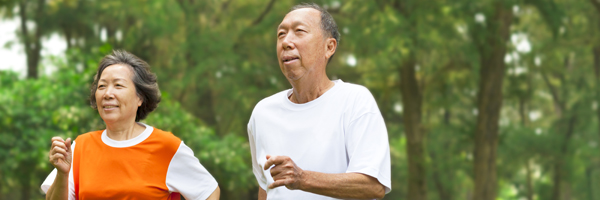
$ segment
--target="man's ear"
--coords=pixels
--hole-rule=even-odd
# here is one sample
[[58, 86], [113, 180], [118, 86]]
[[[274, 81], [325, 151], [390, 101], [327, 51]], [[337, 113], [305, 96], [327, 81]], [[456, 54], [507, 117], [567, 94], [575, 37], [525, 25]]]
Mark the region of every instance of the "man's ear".
[[337, 40], [333, 38], [330, 38], [326, 39], [326, 58], [328, 59], [333, 56], [337, 48]]

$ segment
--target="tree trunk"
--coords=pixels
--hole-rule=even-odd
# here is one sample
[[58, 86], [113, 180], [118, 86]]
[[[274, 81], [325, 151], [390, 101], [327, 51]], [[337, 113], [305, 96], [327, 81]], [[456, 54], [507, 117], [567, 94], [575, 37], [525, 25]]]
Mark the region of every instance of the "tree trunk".
[[588, 199], [590, 200], [594, 200], [594, 190], [595, 192], [593, 185], [593, 175], [594, 167], [593, 165], [589, 165], [586, 169], [586, 177], [588, 193]]
[[[551, 84], [547, 74], [542, 69], [541, 74], [544, 81], [551, 93], [558, 117], [558, 120], [555, 127], [559, 134], [562, 133], [563, 138], [561, 138], [559, 148], [554, 161], [554, 169], [552, 177], [553, 179], [552, 200], [559, 200], [564, 198], [570, 196], [569, 192], [565, 193], [562, 189], [568, 185], [563, 184], [563, 172], [565, 164], [565, 160], [568, 155], [568, 145], [573, 135], [578, 115], [575, 113], [582, 102], [577, 102], [573, 107], [569, 108], [567, 106], [566, 94], [562, 94], [565, 96], [560, 96], [558, 90], [561, 88], [557, 88]], [[566, 56], [564, 64], [566, 69], [569, 69], [571, 64], [572, 64], [570, 56]], [[583, 85], [583, 79], [578, 79], [575, 87], [580, 89]], [[565, 83], [566, 78], [561, 74], [559, 78]]]
[[406, 62], [404, 62], [400, 68], [400, 85], [403, 105], [404, 109], [403, 116], [404, 121], [403, 124], [405, 129], [407, 141], [408, 171], [408, 199], [415, 200], [426, 200], [425, 163], [423, 141], [423, 130], [421, 126], [421, 109], [422, 99], [419, 87], [416, 78], [415, 66], [416, 62], [413, 54], [411, 54]]
[[[211, 83], [212, 77], [211, 70], [203, 70], [201, 77], [193, 78], [194, 80], [205, 81], [202, 83], [190, 82], [188, 86], [181, 88], [179, 100], [186, 103], [187, 107], [197, 108], [193, 110], [194, 115], [203, 120], [208, 126], [215, 127], [216, 133], [220, 133], [217, 119], [218, 115], [216, 111], [215, 100], [216, 98]], [[202, 6], [200, 1], [189, 1], [179, 0], [178, 2], [181, 8], [184, 12], [186, 23], [186, 29], [187, 45], [185, 49], [185, 58], [188, 69], [200, 67], [202, 56], [198, 55], [198, 49], [203, 47], [204, 45], [198, 43], [198, 36], [201, 35], [201, 28], [198, 13], [202, 13]], [[195, 102], [191, 102], [187, 97], [191, 94], [195, 94], [199, 96], [199, 101]], [[200, 91], [196, 88], [205, 88]], [[189, 75], [185, 74], [184, 77]]]
[[119, 45], [116, 37], [117, 27], [114, 26], [116, 25], [107, 24], [105, 25], [107, 36], [107, 40], [105, 41], [111, 45], [113, 49], [119, 49], [120, 47], [120, 45]]
[[596, 102], [597, 108], [596, 108], [598, 124], [599, 124], [599, 132], [598, 130], [599, 138], [599, 145], [600, 143], [600, 95], [600, 44], [595, 46], [593, 50], [594, 60], [594, 65], [596, 80], [596, 84], [594, 85], [598, 88], [596, 88]]
[[31, 198], [31, 189], [30, 176], [29, 174], [25, 174], [23, 178], [22, 176], [20, 181], [21, 183], [21, 192], [20, 190], [21, 196], [21, 200], [30, 200]]
[[[4, 190], [4, 185], [6, 181], [3, 176], [4, 175], [0, 174], [0, 191], [4, 191], [3, 188]], [[0, 199], [6, 199], [5, 195], [1, 192], [0, 193]]]
[[73, 45], [71, 39], [72, 41], [72, 35], [71, 31], [66, 28], [63, 27], [63, 30], [67, 46], [67, 50], [72, 49]]
[[[438, 193], [439, 199], [444, 200], [452, 200], [453, 198], [451, 191], [447, 188], [446, 187], [443, 182], [441, 177], [443, 173], [439, 166], [435, 165], [432, 165], [432, 173], [434, 181], [435, 186]], [[441, 160], [442, 158], [437, 157], [434, 153], [430, 153], [432, 158], [436, 158], [436, 160]], [[450, 170], [446, 170], [444, 171], [448, 171]]]
[[529, 161], [527, 161], [526, 166], [526, 184], [527, 190], [526, 188], [527, 194], [527, 200], [534, 200], [534, 194], [533, 187], [532, 174], [530, 165]]
[[590, 0], [590, 1], [594, 7], [595, 7], [599, 14], [600, 14], [600, 1], [594, 0]]
[[[434, 161], [430, 166], [431, 172], [433, 176], [434, 185], [438, 194], [438, 199], [445, 200], [452, 200], [454, 196], [452, 188], [448, 184], [443, 181], [445, 180], [453, 180], [452, 173], [446, 173], [454, 170], [449, 168], [449, 165], [441, 165], [447, 157], [436, 155], [433, 151], [429, 151], [431, 160]], [[449, 105], [444, 107], [443, 122], [443, 126], [450, 127], [450, 122], [451, 114]], [[452, 143], [447, 140], [441, 144], [443, 149], [448, 149]], [[444, 88], [440, 93], [442, 94], [442, 98], [449, 96]]]
[[[598, 133], [599, 135], [598, 142], [600, 145], [600, 44], [598, 44], [594, 47], [593, 51], [594, 59], [594, 65], [596, 80], [596, 84], [594, 85], [598, 88], [596, 88], [596, 108], [598, 124], [599, 128]], [[594, 200], [594, 191], [592, 181], [593, 167], [588, 167], [587, 171], [586, 171], [588, 182], [589, 194], [589, 198], [590, 200]], [[600, 16], [600, 2], [594, 0], [590, 0], [598, 12], [597, 12]]]
[[554, 164], [553, 179], [552, 198], [552, 200], [560, 200], [561, 190], [561, 186], [562, 178], [561, 180], [562, 174], [562, 165], [563, 167], [562, 159], [564, 159], [560, 156], [558, 156], [557, 159], [556, 163]]
[[[562, 143], [560, 147], [556, 161], [554, 169], [553, 182], [554, 182], [552, 200], [560, 200], [566, 194], [562, 192], [563, 183], [562, 185], [563, 169], [565, 165], [565, 160], [567, 156], [568, 152], [568, 145], [572, 137], [577, 119], [577, 114], [572, 113], [567, 123], [564, 137], [561, 141]], [[576, 104], [572, 110], [576, 111], [579, 104]]]
[[518, 106], [519, 114], [521, 119], [521, 123], [523, 127], [527, 126], [528, 119], [526, 113], [527, 109], [526, 108], [526, 102], [525, 98], [520, 97], [519, 100], [519, 108]]
[[[531, 169], [530, 162], [528, 159], [525, 163], [526, 177], [526, 190], [527, 200], [534, 200], [533, 196], [534, 194], [533, 187], [532, 174]], [[521, 123], [523, 127], [527, 127], [527, 120], [525, 104], [526, 100], [525, 99], [520, 97], [519, 100], [519, 114], [521, 119]]]
[[26, 185], [22, 185], [21, 192], [21, 199], [24, 200], [29, 200], [31, 199], [31, 195], [29, 189], [30, 191], [30, 185], [28, 184], [24, 184]]
[[[417, 81], [415, 69], [416, 63], [416, 54], [415, 52], [418, 47], [417, 26], [417, 18], [415, 13], [418, 9], [417, 1], [409, 2], [392, 2], [390, 6], [392, 7], [405, 17], [409, 21], [408, 28], [408, 32], [411, 33], [409, 37], [413, 49], [401, 65], [399, 70], [400, 74], [400, 86], [402, 102], [404, 108], [403, 115], [403, 125], [405, 130], [407, 141], [406, 145], [408, 161], [408, 190], [407, 199], [416, 200], [426, 200], [427, 198], [425, 163], [425, 156], [423, 142], [425, 132], [421, 124], [422, 110], [422, 98], [420, 89]], [[411, 9], [406, 9], [407, 5]]]
[[495, 6], [495, 11], [494, 16], [488, 25], [488, 34], [486, 37], [486, 44], [481, 44], [483, 51], [481, 52], [480, 87], [478, 93], [478, 113], [475, 136], [474, 163], [474, 174], [475, 178], [474, 187], [474, 199], [481, 200], [493, 200], [496, 198], [497, 190], [496, 155], [498, 142], [498, 125], [503, 96], [502, 89], [505, 68], [504, 57], [506, 53], [506, 44], [509, 34], [509, 29], [513, 18], [511, 9], [499, 2]]
[[27, 10], [28, 2], [24, 0], [19, 2], [19, 14], [21, 22], [21, 27], [23, 42], [24, 47], [27, 58], [27, 78], [34, 79], [38, 78], [38, 65], [40, 60], [41, 44], [42, 28], [43, 24], [41, 23], [42, 17], [43, 12], [45, 7], [45, 0], [37, 0], [37, 7], [34, 19], [36, 26], [35, 30], [33, 35], [30, 35], [30, 31], [27, 26], [26, 23], [28, 19], [27, 16]]

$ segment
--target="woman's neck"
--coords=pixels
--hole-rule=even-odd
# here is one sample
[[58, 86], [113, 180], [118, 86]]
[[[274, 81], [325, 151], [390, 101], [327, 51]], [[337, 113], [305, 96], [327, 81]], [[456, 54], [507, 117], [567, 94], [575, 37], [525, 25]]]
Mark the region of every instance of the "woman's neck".
[[146, 128], [142, 125], [136, 122], [132, 123], [122, 124], [110, 124], [112, 125], [107, 124], [107, 136], [111, 139], [118, 141], [128, 140], [136, 137], [142, 133], [145, 129]]

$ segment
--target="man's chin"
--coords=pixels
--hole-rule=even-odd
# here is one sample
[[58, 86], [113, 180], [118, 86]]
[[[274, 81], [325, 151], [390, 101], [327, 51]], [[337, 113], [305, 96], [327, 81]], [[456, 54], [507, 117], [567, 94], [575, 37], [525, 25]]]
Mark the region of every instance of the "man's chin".
[[304, 74], [298, 74], [288, 73], [286, 76], [286, 78], [289, 80], [287, 81], [293, 82], [291, 81], [295, 82], [300, 81], [302, 78]]

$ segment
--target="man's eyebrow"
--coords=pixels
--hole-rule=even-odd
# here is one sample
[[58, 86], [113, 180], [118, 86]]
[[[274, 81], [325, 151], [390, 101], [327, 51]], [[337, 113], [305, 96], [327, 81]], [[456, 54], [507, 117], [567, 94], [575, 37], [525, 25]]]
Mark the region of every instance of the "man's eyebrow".
[[[292, 27], [295, 27], [301, 25], [305, 25], [307, 24], [301, 21], [295, 21], [292, 23]], [[283, 29], [285, 25], [284, 24], [280, 24], [277, 29], [278, 30]]]

